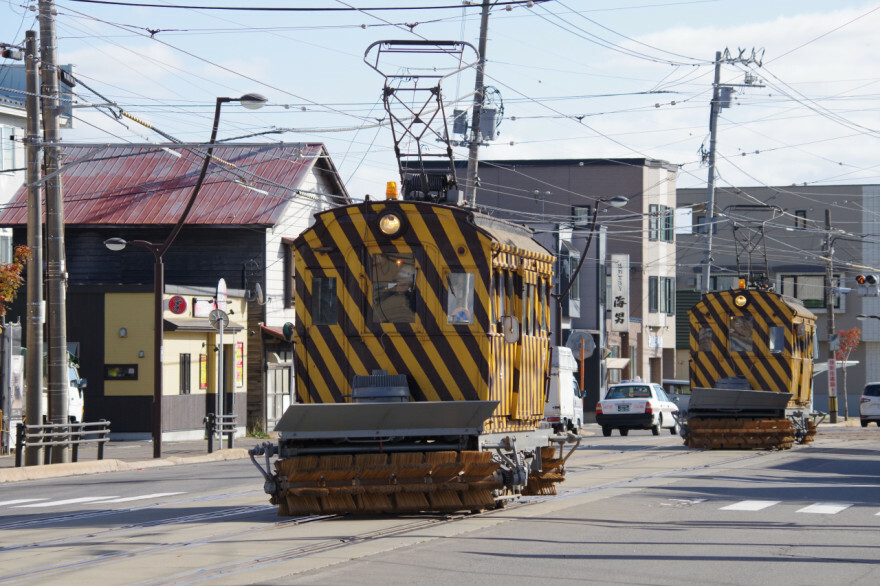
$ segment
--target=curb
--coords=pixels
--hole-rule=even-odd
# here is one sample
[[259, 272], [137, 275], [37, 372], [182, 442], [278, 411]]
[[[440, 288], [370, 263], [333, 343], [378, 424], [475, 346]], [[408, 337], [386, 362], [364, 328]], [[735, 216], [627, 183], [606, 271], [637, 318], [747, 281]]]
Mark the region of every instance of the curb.
[[0, 484], [33, 480], [124, 471], [134, 471], [152, 468], [185, 464], [192, 464], [242, 459], [248, 457], [248, 449], [234, 448], [222, 450], [209, 454], [187, 457], [175, 456], [157, 460], [127, 461], [116, 459], [109, 459], [70, 463], [65, 463], [0, 469]]

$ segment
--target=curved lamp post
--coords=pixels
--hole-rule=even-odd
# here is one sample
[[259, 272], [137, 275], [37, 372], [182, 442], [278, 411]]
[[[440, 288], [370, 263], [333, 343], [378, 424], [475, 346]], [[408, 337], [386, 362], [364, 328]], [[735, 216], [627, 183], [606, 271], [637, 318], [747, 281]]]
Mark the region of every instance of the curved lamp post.
[[[584, 262], [592, 240], [596, 228], [600, 204], [605, 203], [617, 208], [621, 208], [627, 204], [629, 200], [626, 196], [614, 196], [607, 198], [601, 198], [596, 201], [593, 208], [592, 220], [589, 229], [589, 234], [578, 264], [575, 270], [570, 277], [568, 286], [557, 294], [553, 294], [556, 300], [556, 317], [555, 321], [556, 335], [556, 346], [562, 346], [562, 313], [563, 301], [575, 282], [578, 276]], [[600, 316], [600, 319], [604, 320], [604, 316]]]
[[155, 260], [154, 265], [154, 390], [151, 417], [151, 425], [153, 444], [153, 458], [162, 458], [162, 409], [163, 387], [162, 375], [163, 355], [163, 309], [164, 275], [163, 256], [178, 235], [190, 212], [203, 183], [212, 155], [218, 129], [221, 107], [224, 103], [237, 101], [246, 109], [257, 109], [263, 106], [267, 100], [264, 96], [254, 93], [248, 93], [239, 98], [217, 97], [212, 128], [208, 149], [196, 183], [183, 212], [166, 239], [160, 243], [154, 243], [142, 240], [127, 241], [121, 238], [110, 238], [104, 241], [106, 247], [112, 251], [121, 251], [129, 244], [145, 248], [152, 252]]

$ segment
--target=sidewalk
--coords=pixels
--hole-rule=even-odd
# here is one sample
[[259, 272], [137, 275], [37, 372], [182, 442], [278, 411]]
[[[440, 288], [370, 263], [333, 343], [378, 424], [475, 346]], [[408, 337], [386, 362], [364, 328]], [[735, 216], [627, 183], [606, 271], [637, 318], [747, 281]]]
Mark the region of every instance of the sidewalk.
[[15, 468], [15, 455], [0, 456], [0, 483], [107, 472], [139, 469], [188, 463], [197, 463], [248, 458], [248, 449], [273, 440], [246, 437], [235, 439], [233, 449], [224, 448], [228, 444], [214, 441], [214, 452], [208, 455], [207, 440], [175, 441], [165, 441], [162, 446], [163, 450], [162, 459], [153, 459], [153, 446], [151, 440], [137, 441], [110, 441], [105, 446], [103, 460], [97, 460], [97, 445], [87, 444], [80, 447], [78, 462], [23, 467]]

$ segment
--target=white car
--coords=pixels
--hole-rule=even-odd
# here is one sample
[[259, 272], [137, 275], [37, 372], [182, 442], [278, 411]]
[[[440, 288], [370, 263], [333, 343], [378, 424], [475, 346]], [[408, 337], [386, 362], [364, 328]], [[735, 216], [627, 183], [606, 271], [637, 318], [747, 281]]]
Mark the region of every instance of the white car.
[[640, 381], [627, 381], [609, 386], [605, 398], [597, 404], [596, 419], [606, 437], [611, 435], [613, 429], [618, 429], [621, 436], [626, 436], [630, 429], [650, 429], [654, 435], [659, 435], [661, 428], [668, 428], [671, 434], [676, 435], [679, 431], [678, 422], [673, 415], [679, 408], [668, 398], [661, 385]]
[[872, 420], [880, 427], [880, 382], [876, 383], [868, 383], [865, 388], [863, 394], [860, 399], [860, 417], [862, 427], [866, 427]]

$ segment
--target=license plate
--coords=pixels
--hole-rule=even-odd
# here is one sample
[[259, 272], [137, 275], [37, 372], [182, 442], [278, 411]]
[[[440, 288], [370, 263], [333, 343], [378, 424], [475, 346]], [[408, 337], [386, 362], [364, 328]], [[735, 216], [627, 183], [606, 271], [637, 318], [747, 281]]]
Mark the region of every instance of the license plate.
[[618, 405], [618, 412], [629, 412], [630, 409], [630, 405], [626, 404], [620, 404], [622, 405]]

